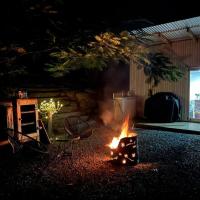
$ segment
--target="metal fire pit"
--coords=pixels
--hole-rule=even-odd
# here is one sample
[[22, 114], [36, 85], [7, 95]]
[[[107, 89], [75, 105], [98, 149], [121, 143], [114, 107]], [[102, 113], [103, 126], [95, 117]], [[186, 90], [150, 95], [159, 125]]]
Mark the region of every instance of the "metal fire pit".
[[119, 143], [117, 148], [115, 149], [111, 149], [111, 152], [110, 152], [112, 160], [115, 163], [125, 165], [136, 165], [138, 163], [138, 159], [137, 142], [137, 135], [135, 135], [131, 137], [126, 137], [121, 139]]

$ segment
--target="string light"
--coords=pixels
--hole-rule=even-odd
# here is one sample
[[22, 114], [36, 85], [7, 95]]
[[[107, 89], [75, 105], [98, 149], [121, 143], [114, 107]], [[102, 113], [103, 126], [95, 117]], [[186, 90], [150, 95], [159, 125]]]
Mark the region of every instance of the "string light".
[[[52, 115], [56, 113], [61, 110], [62, 106], [63, 108], [63, 104], [62, 104], [58, 101], [56, 102], [52, 99], [48, 100], [50, 101], [43, 100], [45, 101], [42, 101], [40, 105], [39, 112], [46, 114], [51, 113]], [[48, 117], [46, 116], [45, 118], [47, 119]]]
[[122, 164], [126, 164], [126, 160], [124, 158], [122, 161]]

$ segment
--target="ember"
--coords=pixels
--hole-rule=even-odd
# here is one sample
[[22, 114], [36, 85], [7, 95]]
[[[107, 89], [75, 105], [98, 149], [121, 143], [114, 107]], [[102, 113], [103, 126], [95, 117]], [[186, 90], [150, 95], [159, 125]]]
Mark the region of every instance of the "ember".
[[132, 132], [128, 133], [128, 128], [129, 116], [128, 116], [122, 126], [122, 130], [120, 136], [118, 137], [114, 137], [112, 141], [108, 146], [110, 147], [111, 151], [110, 153], [111, 155], [112, 160], [117, 162], [118, 163], [126, 165], [126, 164], [130, 165], [129, 164], [133, 165], [138, 163], [137, 141], [137, 134]]

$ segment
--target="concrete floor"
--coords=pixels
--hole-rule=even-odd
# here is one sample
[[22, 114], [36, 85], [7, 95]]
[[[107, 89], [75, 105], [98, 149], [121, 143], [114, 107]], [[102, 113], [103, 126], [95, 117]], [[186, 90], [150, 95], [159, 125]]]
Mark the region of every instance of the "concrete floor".
[[140, 128], [159, 129], [157, 130], [166, 130], [178, 132], [189, 133], [200, 134], [200, 123], [188, 122], [180, 122], [164, 123], [150, 123], [140, 122], [135, 124], [135, 127]]

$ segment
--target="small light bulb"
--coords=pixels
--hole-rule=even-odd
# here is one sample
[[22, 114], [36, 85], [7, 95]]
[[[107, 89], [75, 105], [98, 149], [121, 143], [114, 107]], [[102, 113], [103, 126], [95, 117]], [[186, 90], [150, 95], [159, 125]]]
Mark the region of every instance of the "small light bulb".
[[126, 145], [123, 143], [121, 143], [121, 147], [124, 147]]
[[111, 156], [113, 156], [113, 151], [110, 152]]
[[132, 157], [135, 157], [135, 153], [132, 153]]
[[128, 154], [124, 154], [124, 157], [127, 158], [128, 158]]
[[122, 162], [122, 164], [126, 164], [126, 159], [123, 159]]

